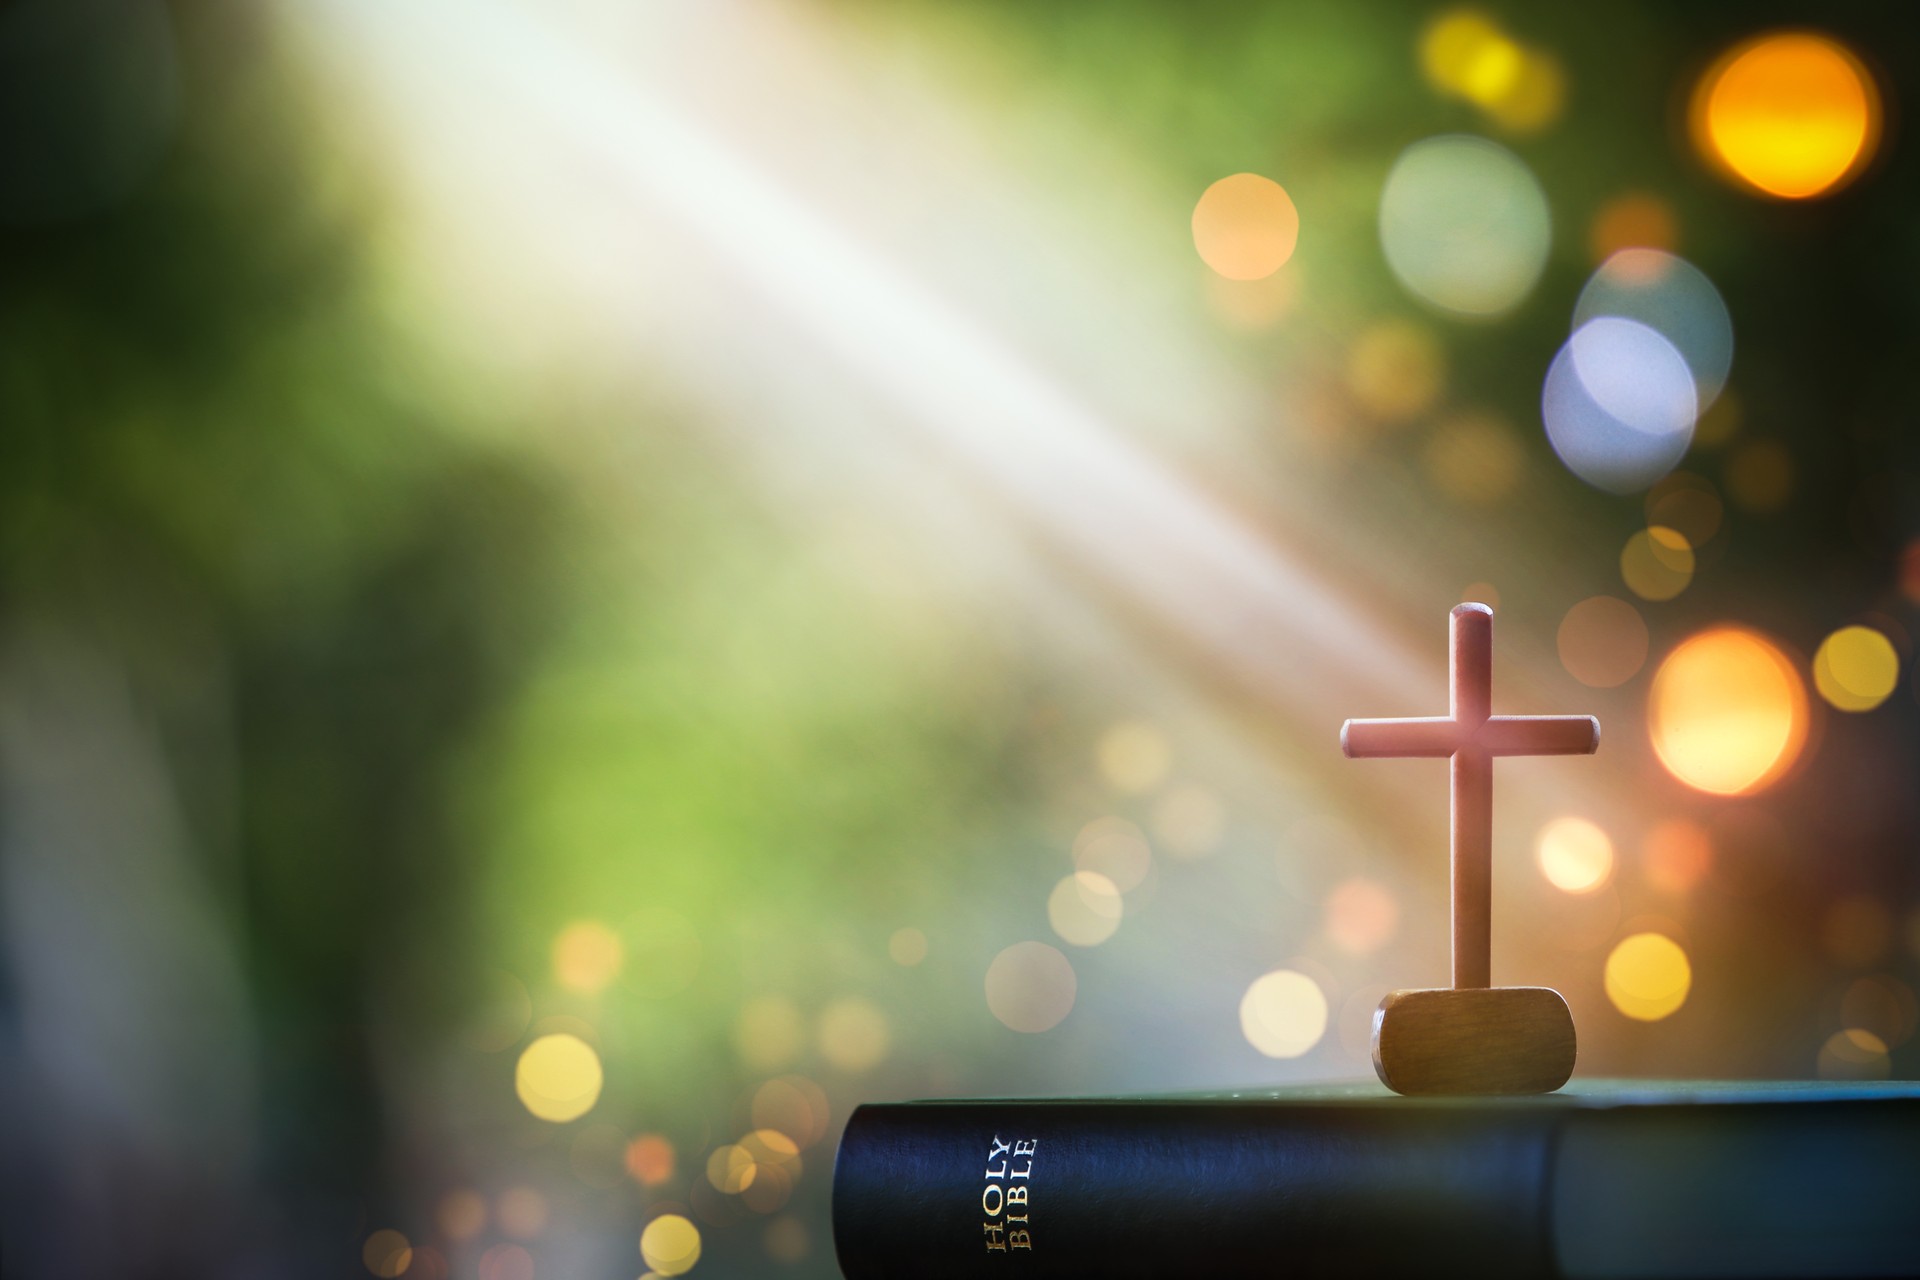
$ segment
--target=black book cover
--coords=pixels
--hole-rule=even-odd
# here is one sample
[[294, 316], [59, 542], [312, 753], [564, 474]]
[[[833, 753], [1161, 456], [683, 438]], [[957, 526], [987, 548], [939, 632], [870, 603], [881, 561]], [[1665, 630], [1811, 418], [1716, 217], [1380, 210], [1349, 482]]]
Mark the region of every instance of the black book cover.
[[1920, 1086], [1579, 1082], [1562, 1093], [1526, 1098], [1395, 1098], [1372, 1084], [1186, 1097], [928, 1102], [861, 1106], [850, 1119], [837, 1158], [833, 1202], [835, 1245], [847, 1280], [1005, 1276], [1026, 1278], [1398, 1274], [1505, 1276], [1895, 1275], [1920, 1273]]

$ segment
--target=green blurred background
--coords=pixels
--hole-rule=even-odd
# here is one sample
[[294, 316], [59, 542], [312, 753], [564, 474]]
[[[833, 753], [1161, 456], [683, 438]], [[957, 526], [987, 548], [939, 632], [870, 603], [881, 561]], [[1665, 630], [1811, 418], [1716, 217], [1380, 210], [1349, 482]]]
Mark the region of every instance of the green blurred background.
[[[1470, 597], [1496, 605], [1496, 710], [1600, 715], [1599, 757], [1501, 764], [1495, 836], [1495, 982], [1558, 986], [1580, 1025], [1582, 1074], [1840, 1078], [1914, 1073], [1918, 728], [1909, 636], [1920, 586], [1914, 417], [1920, 229], [1899, 107], [1916, 68], [1897, 10], [1822, 5], [1819, 29], [1857, 58], [1883, 109], [1843, 181], [1806, 199], [1773, 199], [1714, 167], [1688, 102], [1729, 50], [1805, 15], [1773, 4], [1462, 10], [1418, 4], [604, 3], [513, 5], [6, 0], [0, 10], [0, 1055], [5, 1072], [4, 1258], [20, 1276], [830, 1276], [833, 1140], [858, 1102], [919, 1096], [1160, 1091], [1366, 1076], [1369, 1012], [1388, 988], [1446, 982], [1445, 770], [1339, 757], [1343, 717], [1443, 712], [1446, 609]], [[1674, 475], [1608, 493], [1569, 473], [1541, 429], [1541, 389], [1585, 282], [1615, 248], [1668, 249], [1705, 271], [1733, 324], [1733, 374]], [[1543, 256], [1512, 300], [1479, 316], [1420, 297], [1382, 252], [1381, 189], [1407, 147], [1451, 133], [1494, 139], [1544, 194]], [[1701, 686], [1668, 656], [1736, 626], [1786, 663], [1794, 736], [1765, 778], [1704, 790], [1654, 722], [1659, 691]], [[1299, 214], [1298, 249], [1263, 280], [1227, 280], [1196, 255], [1195, 205], [1216, 180], [1248, 172], [1279, 182]], [[1767, 731], [1765, 698], [1740, 684], [1713, 732]], [[1645, 556], [1651, 527], [1683, 527], [1684, 564]], [[1849, 626], [1875, 634], [1850, 669], [1828, 639]]]

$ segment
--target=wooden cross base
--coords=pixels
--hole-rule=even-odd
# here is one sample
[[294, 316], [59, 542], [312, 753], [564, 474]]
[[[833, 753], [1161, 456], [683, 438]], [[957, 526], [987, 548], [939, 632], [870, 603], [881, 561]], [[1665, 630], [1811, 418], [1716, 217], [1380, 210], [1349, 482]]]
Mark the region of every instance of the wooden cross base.
[[1575, 1060], [1575, 1033], [1568, 1005], [1556, 991], [1540, 987], [1492, 988], [1490, 984], [1492, 761], [1500, 756], [1588, 754], [1598, 749], [1600, 724], [1592, 716], [1496, 716], [1491, 713], [1491, 610], [1482, 603], [1462, 603], [1450, 615], [1450, 708], [1448, 717], [1348, 720], [1341, 729], [1341, 748], [1350, 757], [1450, 757], [1453, 988], [1393, 991], [1381, 1004], [1374, 1019], [1373, 1058], [1380, 1081], [1400, 1094], [1523, 1094], [1555, 1091], [1569, 1079]]
[[1373, 1027], [1373, 1062], [1380, 1081], [1402, 1095], [1546, 1093], [1560, 1088], [1570, 1077], [1576, 1058], [1575, 1029], [1567, 1003], [1555, 989], [1541, 987], [1482, 988], [1405, 989], [1388, 994], [1375, 1013]]

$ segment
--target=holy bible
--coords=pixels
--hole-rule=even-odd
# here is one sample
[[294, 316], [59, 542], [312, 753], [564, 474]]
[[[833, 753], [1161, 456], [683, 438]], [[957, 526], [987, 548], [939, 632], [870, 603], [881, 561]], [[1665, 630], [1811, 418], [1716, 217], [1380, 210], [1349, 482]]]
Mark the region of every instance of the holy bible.
[[846, 1280], [1022, 1278], [1415, 1274], [1595, 1277], [1920, 1275], [1920, 1083], [1839, 1084], [1577, 1081], [1559, 1094], [1493, 1098], [1400, 1098], [1369, 1084], [1157, 1098], [921, 1102], [860, 1106], [850, 1118], [837, 1155], [832, 1208], [836, 1251]]

